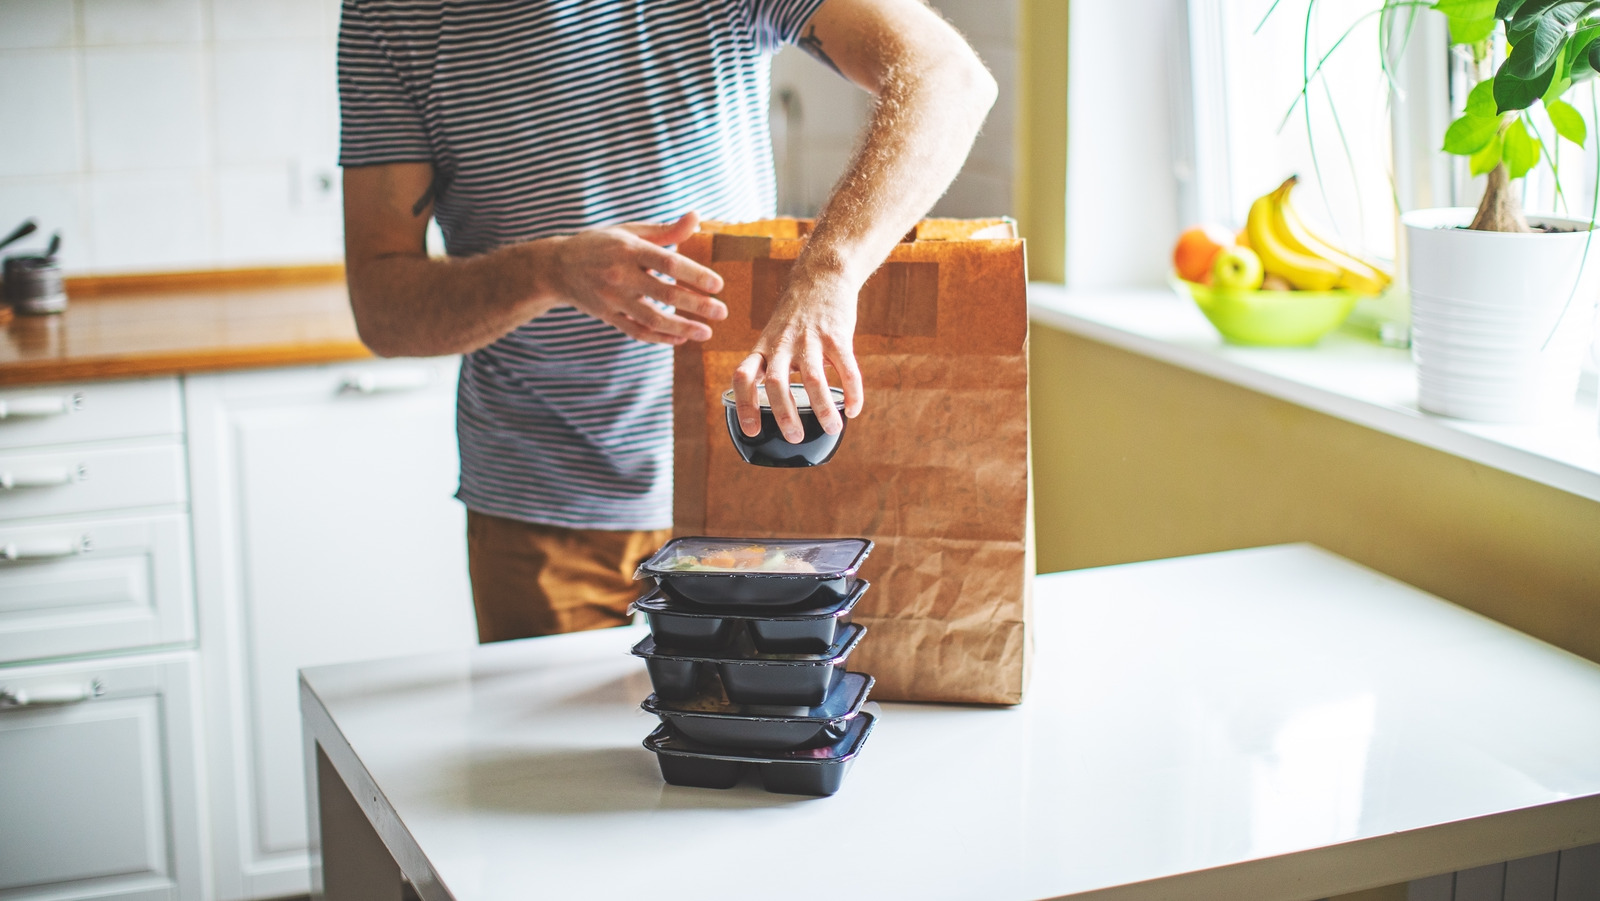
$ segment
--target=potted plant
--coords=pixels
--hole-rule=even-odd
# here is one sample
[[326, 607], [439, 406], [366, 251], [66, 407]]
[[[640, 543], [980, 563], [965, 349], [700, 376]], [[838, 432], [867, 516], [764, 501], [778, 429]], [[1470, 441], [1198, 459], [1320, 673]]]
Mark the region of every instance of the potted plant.
[[[1596, 298], [1600, 291], [1600, 253], [1590, 254], [1594, 221], [1523, 214], [1517, 182], [1538, 166], [1549, 165], [1560, 183], [1552, 146], [1560, 138], [1583, 147], [1588, 137], [1585, 120], [1566, 98], [1574, 86], [1595, 77], [1600, 66], [1600, 4], [1572, 0], [1439, 0], [1430, 6], [1448, 17], [1452, 45], [1470, 56], [1476, 78], [1461, 115], [1447, 129], [1442, 150], [1468, 158], [1471, 174], [1487, 176], [1485, 193], [1477, 208], [1420, 210], [1401, 216], [1407, 238], [1414, 352], [1418, 373], [1420, 406], [1429, 412], [1482, 421], [1528, 422], [1571, 407], [1584, 354], [1591, 339]], [[1492, 50], [1502, 36], [1510, 51], [1495, 65]], [[1553, 135], [1547, 135], [1532, 113], [1541, 106]], [[1384, 14], [1419, 4], [1387, 0]]]

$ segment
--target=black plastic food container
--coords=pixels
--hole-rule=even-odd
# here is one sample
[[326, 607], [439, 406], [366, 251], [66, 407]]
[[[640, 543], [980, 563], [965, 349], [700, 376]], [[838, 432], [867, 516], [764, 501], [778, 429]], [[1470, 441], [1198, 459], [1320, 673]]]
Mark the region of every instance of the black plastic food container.
[[745, 435], [740, 427], [732, 389], [724, 392], [723, 397], [727, 427], [736, 449], [746, 462], [767, 467], [792, 468], [819, 466], [829, 461], [838, 449], [848, 419], [843, 416], [844, 398], [842, 389], [829, 387], [830, 397], [841, 418], [841, 431], [831, 436], [824, 431], [803, 385], [791, 384], [791, 392], [803, 430], [801, 442], [791, 444], [783, 436], [766, 396], [764, 387], [758, 389], [761, 427], [758, 435], [753, 438]]
[[834, 646], [822, 654], [758, 654], [746, 640], [736, 641], [730, 648], [719, 652], [676, 652], [657, 648], [654, 637], [646, 637], [633, 647], [632, 654], [644, 658], [655, 693], [665, 701], [688, 700], [703, 690], [702, 682], [709, 673], [715, 672], [729, 701], [739, 704], [815, 707], [824, 703], [849, 656], [867, 629], [861, 624], [848, 625]]
[[868, 539], [776, 539], [757, 541], [736, 538], [684, 537], [671, 540], [636, 569], [635, 578], [653, 578], [663, 593], [676, 600], [713, 606], [758, 607], [791, 606], [809, 601], [815, 607], [846, 596], [850, 580], [874, 547]]
[[751, 613], [731, 608], [710, 610], [675, 600], [659, 591], [635, 602], [634, 608], [643, 613], [659, 646], [677, 649], [718, 649], [726, 646], [742, 632], [747, 633], [757, 652], [775, 654], [800, 653], [823, 653], [836, 642], [856, 605], [871, 583], [853, 579], [845, 597], [834, 599], [819, 607], [778, 612]]
[[700, 744], [723, 749], [784, 750], [811, 748], [837, 741], [845, 735], [850, 721], [858, 715], [874, 683], [873, 676], [847, 671], [839, 678], [822, 705], [804, 710], [802, 715], [784, 716], [766, 712], [776, 708], [733, 704], [715, 690], [678, 704], [650, 695], [641, 705], [642, 710], [657, 715], [676, 735]]
[[872, 713], [862, 712], [850, 721], [845, 736], [832, 744], [804, 750], [732, 753], [707, 747], [675, 735], [665, 726], [659, 727], [644, 740], [644, 746], [656, 754], [664, 780], [673, 785], [709, 788], [730, 788], [738, 782], [747, 767], [755, 766], [767, 791], [777, 793], [822, 796], [835, 794], [875, 724]]

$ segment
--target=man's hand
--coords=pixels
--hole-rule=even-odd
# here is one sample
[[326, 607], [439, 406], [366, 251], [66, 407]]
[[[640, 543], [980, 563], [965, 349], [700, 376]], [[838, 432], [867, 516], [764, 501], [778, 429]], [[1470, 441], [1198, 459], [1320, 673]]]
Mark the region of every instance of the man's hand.
[[960, 35], [920, 0], [826, 0], [803, 27], [798, 46], [876, 97], [874, 111], [856, 155], [821, 212], [771, 318], [750, 355], [736, 369], [732, 380], [741, 431], [753, 438], [761, 429], [756, 387], [764, 384], [775, 420], [787, 441], [799, 442], [804, 433], [788, 388], [791, 373], [798, 372], [821, 426], [832, 435], [844, 427], [827, 390], [824, 365], [834, 368], [845, 396], [845, 415], [854, 418], [864, 405], [863, 383], [853, 351], [857, 296], [862, 285], [903, 236], [927, 212], [957, 174], [998, 91], [993, 78]]
[[831, 366], [838, 375], [845, 397], [845, 414], [853, 418], [861, 412], [863, 388], [852, 345], [856, 321], [857, 289], [840, 279], [806, 278], [796, 274], [754, 349], [735, 371], [733, 383], [741, 430], [753, 438], [761, 429], [756, 387], [764, 384], [774, 415], [787, 442], [798, 443], [804, 435], [788, 389], [791, 373], [799, 373], [819, 422], [828, 434], [837, 434], [844, 426], [829, 392], [823, 365]]
[[723, 289], [720, 275], [666, 248], [679, 243], [697, 230], [698, 216], [691, 211], [672, 224], [628, 224], [584, 231], [552, 241], [551, 288], [571, 305], [641, 341], [678, 346], [686, 340], [704, 341], [711, 337], [710, 327], [661, 308], [654, 300], [714, 321], [727, 318], [727, 308], [712, 296]]
[[723, 290], [719, 275], [668, 249], [695, 232], [699, 220], [692, 211], [671, 224], [629, 224], [509, 245], [489, 253], [462, 259], [430, 259], [425, 250], [425, 230], [431, 211], [432, 166], [421, 162], [347, 168], [345, 175], [346, 266], [352, 307], [361, 339], [381, 356], [427, 356], [468, 352], [481, 348], [555, 307], [571, 305], [641, 340], [670, 344], [709, 338], [709, 328], [658, 306], [654, 301], [676, 306], [712, 321], [726, 318], [726, 306], [709, 295]]

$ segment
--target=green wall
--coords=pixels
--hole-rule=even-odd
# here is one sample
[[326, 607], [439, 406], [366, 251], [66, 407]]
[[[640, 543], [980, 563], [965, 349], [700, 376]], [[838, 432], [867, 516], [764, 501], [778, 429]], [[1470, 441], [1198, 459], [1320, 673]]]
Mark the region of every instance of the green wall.
[[1038, 565], [1045, 572], [1286, 542], [1308, 541], [1589, 658], [1600, 662], [1600, 503], [1160, 362], [1036, 324], [1031, 335], [1031, 392]]

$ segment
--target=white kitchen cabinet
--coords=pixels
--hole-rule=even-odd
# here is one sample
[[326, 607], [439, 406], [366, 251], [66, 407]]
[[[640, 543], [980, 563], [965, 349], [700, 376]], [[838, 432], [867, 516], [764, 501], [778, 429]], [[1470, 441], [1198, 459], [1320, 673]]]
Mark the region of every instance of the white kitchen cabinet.
[[456, 359], [371, 361], [322, 367], [191, 376], [185, 384], [198, 599], [201, 619], [217, 896], [226, 901], [304, 893], [308, 888], [308, 860], [297, 685], [298, 668], [329, 663], [458, 648], [476, 642], [466, 565], [464, 509], [453, 497], [458, 478], [454, 422]]
[[152, 516], [31, 521], [22, 524], [0, 523], [0, 663], [182, 644], [194, 640], [194, 613], [188, 516], [182, 512]]
[[181, 390], [178, 377], [169, 377], [33, 386], [0, 389], [0, 449], [9, 449], [135, 438], [181, 435], [183, 428]]
[[94, 660], [0, 669], [0, 896], [12, 901], [76, 898], [115, 899], [119, 901], [179, 901], [204, 897], [198, 764], [199, 752], [195, 655], [192, 651], [113, 660]]
[[186, 499], [186, 479], [183, 448], [175, 443], [162, 442], [141, 446], [113, 446], [78, 445], [47, 449], [34, 449], [24, 453], [0, 453], [0, 518], [13, 519], [79, 513], [102, 510], [183, 504]]

